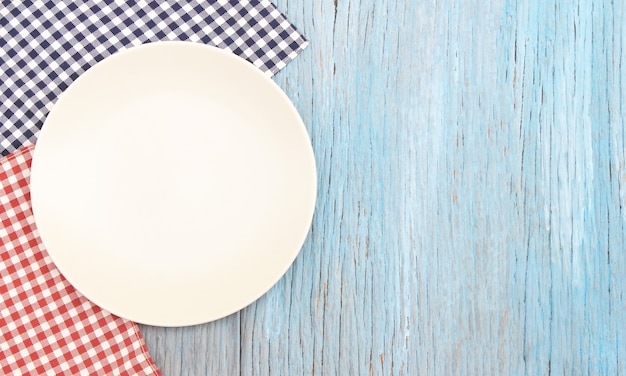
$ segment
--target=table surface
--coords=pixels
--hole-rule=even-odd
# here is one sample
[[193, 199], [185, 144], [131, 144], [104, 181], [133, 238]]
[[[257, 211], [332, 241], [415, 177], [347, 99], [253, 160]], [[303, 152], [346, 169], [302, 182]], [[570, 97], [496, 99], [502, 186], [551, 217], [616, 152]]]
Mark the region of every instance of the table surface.
[[626, 375], [626, 123], [626, 7], [624, 1], [490, 0], [469, 1], [277, 0], [277, 4], [312, 42], [306, 50], [274, 78], [296, 104], [308, 128], [317, 159], [319, 192], [313, 226], [300, 255], [283, 279], [257, 302], [238, 313], [209, 324], [184, 328], [141, 327], [150, 351], [165, 375], [523, 375]]

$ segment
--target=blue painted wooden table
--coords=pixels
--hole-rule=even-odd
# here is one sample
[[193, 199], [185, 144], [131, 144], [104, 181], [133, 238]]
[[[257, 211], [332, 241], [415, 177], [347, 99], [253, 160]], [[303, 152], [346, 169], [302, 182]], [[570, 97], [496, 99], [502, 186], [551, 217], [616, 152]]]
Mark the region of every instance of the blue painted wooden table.
[[624, 1], [454, 0], [377, 1], [373, 0], [280, 0], [276, 3], [312, 42], [308, 49], [275, 78], [295, 103], [309, 129], [319, 168], [319, 194], [313, 226], [302, 252], [284, 278], [264, 297], [239, 313], [213, 323], [189, 328], [142, 328], [150, 351], [166, 375], [595, 375], [626, 374], [626, 46], [625, 5]]

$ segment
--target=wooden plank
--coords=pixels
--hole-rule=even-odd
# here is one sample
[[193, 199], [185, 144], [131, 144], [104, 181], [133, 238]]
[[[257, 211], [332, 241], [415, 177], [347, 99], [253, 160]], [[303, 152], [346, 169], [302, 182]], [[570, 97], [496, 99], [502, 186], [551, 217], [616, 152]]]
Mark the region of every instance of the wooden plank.
[[240, 321], [239, 312], [212, 323], [189, 327], [179, 328], [165, 328], [140, 325], [140, 329], [147, 345], [148, 349], [164, 376], [177, 375], [193, 376], [210, 375], [240, 375], [239, 366], [240, 339], [239, 334]]
[[458, 374], [625, 374], [626, 316], [624, 232], [626, 189], [624, 110], [626, 84], [624, 3], [605, 1], [423, 1], [407, 2], [282, 0], [276, 2], [312, 41], [311, 47], [277, 77], [302, 114], [312, 136], [319, 172], [319, 199], [313, 227], [303, 251], [285, 278], [263, 298], [242, 312], [241, 373], [246, 375], [355, 374], [397, 375]]

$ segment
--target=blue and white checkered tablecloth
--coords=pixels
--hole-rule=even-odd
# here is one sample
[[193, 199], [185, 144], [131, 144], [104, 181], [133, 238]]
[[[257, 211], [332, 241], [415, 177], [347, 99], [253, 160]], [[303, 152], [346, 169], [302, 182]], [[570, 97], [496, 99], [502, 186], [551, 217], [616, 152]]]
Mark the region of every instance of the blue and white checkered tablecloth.
[[193, 0], [129, 1], [109, 0], [1, 1], [0, 12], [0, 155], [6, 155], [24, 146], [34, 143], [45, 118], [59, 94], [82, 73], [97, 62], [121, 49], [145, 43], [163, 40], [183, 40], [209, 44], [226, 49], [248, 60], [270, 76], [276, 73], [297, 55], [308, 43], [287, 19], [267, 0], [219, 0], [205, 1]]

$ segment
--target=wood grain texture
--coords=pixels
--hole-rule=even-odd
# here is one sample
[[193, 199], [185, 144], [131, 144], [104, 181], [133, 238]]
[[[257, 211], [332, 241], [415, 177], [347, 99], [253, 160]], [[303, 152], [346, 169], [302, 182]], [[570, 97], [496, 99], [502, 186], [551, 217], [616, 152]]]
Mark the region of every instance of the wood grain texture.
[[212, 324], [186, 329], [143, 328], [149, 348], [166, 375], [191, 374], [240, 375], [611, 375], [626, 374], [626, 106], [626, 6], [622, 1], [478, 0], [383, 2], [372, 0], [279, 0], [275, 2], [313, 43], [275, 79], [293, 100], [308, 127], [316, 155], [319, 178], [319, 194], [313, 226], [301, 254], [284, 278], [266, 295], [238, 314]]
[[239, 375], [240, 332], [239, 327], [240, 321], [239, 312], [223, 319], [211, 323], [189, 327], [179, 328], [165, 328], [140, 325], [140, 330], [144, 337], [149, 352], [161, 370], [164, 376], [175, 375], [193, 376], [198, 375]]

